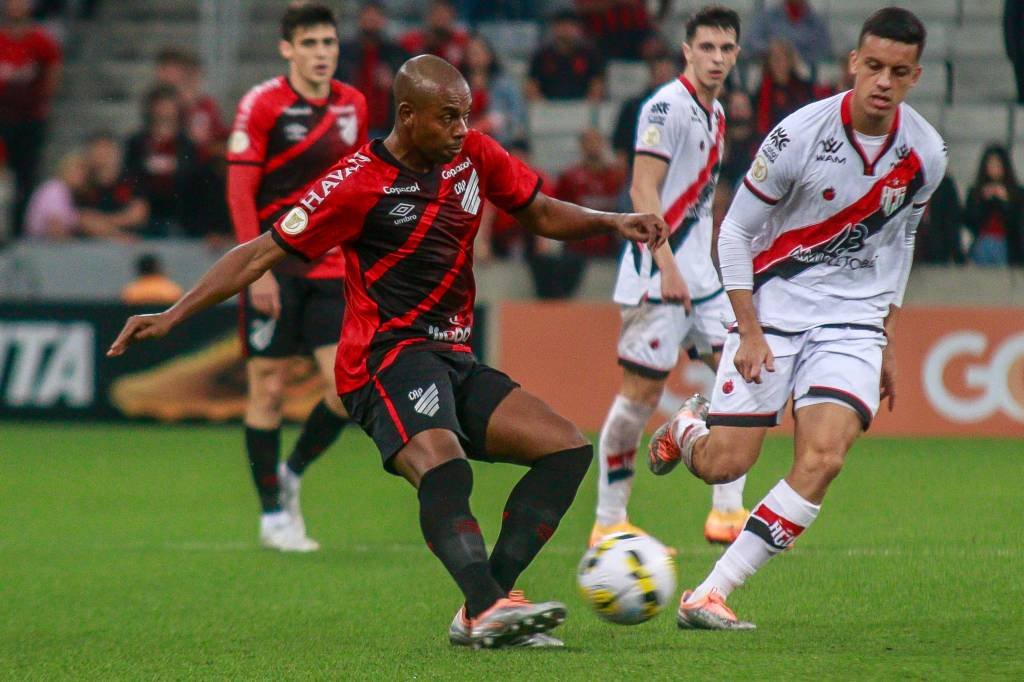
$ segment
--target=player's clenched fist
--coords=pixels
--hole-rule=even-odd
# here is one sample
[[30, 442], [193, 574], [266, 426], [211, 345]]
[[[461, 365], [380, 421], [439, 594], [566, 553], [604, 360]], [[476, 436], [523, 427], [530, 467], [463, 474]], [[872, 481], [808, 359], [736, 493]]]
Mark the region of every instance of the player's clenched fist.
[[668, 226], [662, 218], [656, 215], [648, 213], [644, 214], [623, 214], [618, 222], [618, 233], [627, 240], [646, 243], [652, 251], [658, 248], [667, 239], [669, 231]]
[[168, 333], [172, 326], [165, 313], [139, 315], [130, 317], [121, 331], [106, 353], [107, 357], [114, 357], [122, 355], [129, 345], [136, 341], [141, 340], [162, 337]]

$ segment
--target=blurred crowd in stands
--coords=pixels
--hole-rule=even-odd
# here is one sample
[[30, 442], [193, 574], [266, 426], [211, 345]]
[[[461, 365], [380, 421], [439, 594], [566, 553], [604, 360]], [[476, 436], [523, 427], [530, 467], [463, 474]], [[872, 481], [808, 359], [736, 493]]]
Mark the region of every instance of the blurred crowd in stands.
[[[173, 236], [201, 238], [221, 248], [233, 240], [224, 195], [224, 146], [229, 130], [222, 112], [232, 111], [235, 102], [217, 102], [203, 91], [203, 67], [195, 53], [173, 47], [161, 51], [154, 62], [151, 82], [140, 94], [143, 112], [136, 131], [125, 137], [114, 131], [93, 131], [80, 148], [63, 154], [51, 172], [40, 174], [39, 162], [51, 121], [49, 107], [61, 81], [62, 47], [43, 21], [72, 12], [87, 21], [97, 13], [98, 0], [2, 0], [4, 16], [0, 28], [0, 168], [7, 167], [14, 189], [10, 203], [14, 236], [52, 240], [79, 238], [134, 240]], [[442, 56], [462, 70], [473, 90], [471, 125], [491, 135], [530, 163], [529, 107], [536, 101], [607, 101], [609, 60], [645, 62], [649, 77], [643, 92], [622, 103], [611, 140], [590, 127], [578, 134], [578, 154], [556, 178], [544, 177], [544, 192], [596, 209], [627, 210], [631, 154], [640, 105], [655, 89], [681, 73], [681, 50], [657, 29], [671, 8], [671, 0], [425, 0], [421, 26], [395, 32], [387, 2], [366, 2], [359, 8], [354, 36], [342, 42], [337, 77], [361, 89], [368, 101], [371, 136], [385, 136], [392, 122], [391, 82], [398, 68], [411, 55], [427, 52]], [[716, 219], [720, 219], [764, 135], [787, 114], [808, 103], [852, 86], [844, 58], [837, 83], [824, 83], [818, 68], [834, 58], [828, 26], [810, 0], [770, 0], [744, 25], [742, 61], [722, 99], [729, 122], [716, 204]], [[981, 155], [974, 183], [962, 192], [948, 175], [937, 192], [919, 230], [917, 259], [929, 263], [1023, 264], [1022, 195], [1007, 148], [994, 144]], [[608, 237], [563, 246], [527, 236], [512, 219], [489, 206], [476, 253], [478, 259], [524, 259], [529, 263], [541, 295], [569, 296], [589, 259], [617, 257], [620, 246]], [[521, 80], [510, 73], [490, 42], [473, 28], [481, 21], [539, 21], [545, 32]], [[1024, 2], [1006, 2], [1007, 55], [1017, 65]]]

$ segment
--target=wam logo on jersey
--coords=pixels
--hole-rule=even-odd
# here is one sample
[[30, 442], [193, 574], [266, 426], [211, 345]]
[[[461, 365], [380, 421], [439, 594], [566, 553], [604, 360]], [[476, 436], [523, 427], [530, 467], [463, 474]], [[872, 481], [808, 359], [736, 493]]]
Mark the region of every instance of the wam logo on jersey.
[[468, 213], [475, 216], [479, 210], [481, 203], [479, 188], [479, 179], [475, 167], [467, 181], [458, 183], [454, 188], [456, 193], [462, 195], [461, 207]]
[[887, 186], [883, 187], [881, 195], [881, 206], [884, 213], [887, 217], [891, 215], [902, 207], [905, 201], [907, 193], [907, 188], [904, 184], [900, 186]]
[[439, 393], [435, 383], [433, 383], [426, 389], [418, 388], [408, 392], [409, 401], [416, 401], [413, 407], [415, 411], [428, 417], [432, 417], [439, 411]]

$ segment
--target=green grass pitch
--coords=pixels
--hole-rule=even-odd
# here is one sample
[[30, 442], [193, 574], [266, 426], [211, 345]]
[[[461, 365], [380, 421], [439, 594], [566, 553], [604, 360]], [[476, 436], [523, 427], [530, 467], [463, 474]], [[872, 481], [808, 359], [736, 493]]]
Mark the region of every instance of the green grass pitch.
[[[256, 546], [257, 504], [250, 485], [239, 427], [0, 424], [0, 679], [493, 679], [500, 675], [513, 679], [1024, 679], [1024, 578], [1024, 524], [1019, 520], [1024, 453], [1021, 441], [864, 439], [856, 445], [817, 522], [791, 551], [772, 562], [729, 600], [739, 613], [760, 625], [754, 633], [679, 632], [670, 611], [631, 629], [603, 623], [590, 613], [576, 593], [573, 574], [592, 523], [596, 464], [554, 539], [520, 581], [529, 596], [567, 601], [571, 618], [557, 632], [568, 644], [562, 651], [471, 651], [449, 647], [445, 630], [460, 601], [457, 590], [421, 540], [414, 495], [404, 482], [383, 473], [373, 445], [357, 430], [350, 430], [307, 474], [303, 497], [308, 525], [325, 549], [313, 555], [287, 557]], [[683, 471], [657, 479], [639, 470], [632, 505], [633, 520], [679, 550], [681, 587], [695, 585], [719, 554], [700, 537], [710, 492]], [[504, 499], [519, 474], [513, 466], [475, 465], [474, 509], [488, 538], [494, 540]], [[764, 456], [749, 476], [746, 499], [751, 505], [787, 470], [790, 440], [769, 439]], [[297, 433], [289, 428], [283, 441], [289, 447]]]

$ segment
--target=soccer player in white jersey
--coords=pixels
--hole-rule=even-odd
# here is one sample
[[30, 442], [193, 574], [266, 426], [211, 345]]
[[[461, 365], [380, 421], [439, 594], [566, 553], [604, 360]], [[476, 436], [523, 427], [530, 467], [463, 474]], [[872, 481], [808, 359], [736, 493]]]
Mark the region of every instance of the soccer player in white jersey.
[[[635, 454], [643, 429], [658, 406], [668, 375], [677, 362], [680, 349], [689, 347], [715, 371], [726, 336], [726, 326], [734, 317], [711, 258], [712, 228], [711, 207], [720, 164], [725, 123], [724, 112], [717, 99], [739, 52], [740, 23], [736, 11], [713, 5], [699, 10], [688, 20], [683, 50], [687, 66], [680, 76], [658, 89], [644, 104], [639, 117], [630, 195], [635, 209], [662, 215], [673, 231], [668, 242], [655, 254], [644, 248], [625, 247], [613, 299], [621, 306], [622, 324], [617, 353], [624, 377], [600, 433], [598, 505], [589, 545], [611, 532], [644, 532], [628, 522], [627, 505], [632, 490]], [[742, 503], [743, 478], [714, 488], [712, 510], [704, 527], [708, 541], [730, 544], [741, 531], [747, 515]]]
[[697, 395], [654, 435], [648, 458], [652, 468], [664, 470], [681, 461], [698, 477], [710, 483], [732, 480], [744, 474], [758, 457], [767, 428], [776, 424], [788, 398], [792, 397], [796, 424], [794, 458], [791, 470], [754, 509], [739, 538], [726, 551], [702, 584], [683, 594], [676, 620], [682, 628], [749, 629], [726, 605], [725, 598], [771, 558], [792, 543], [816, 517], [830, 482], [839, 474], [852, 443], [868, 427], [882, 400], [892, 409], [897, 387], [892, 343], [911, 263], [916, 227], [930, 197], [946, 171], [945, 144], [931, 125], [903, 101], [920, 76], [926, 29], [910, 11], [891, 7], [874, 12], [863, 25], [856, 50], [851, 53], [852, 90], [804, 107], [782, 121], [765, 139], [722, 225], [717, 250], [722, 278], [738, 322], [729, 332], [710, 403]]

